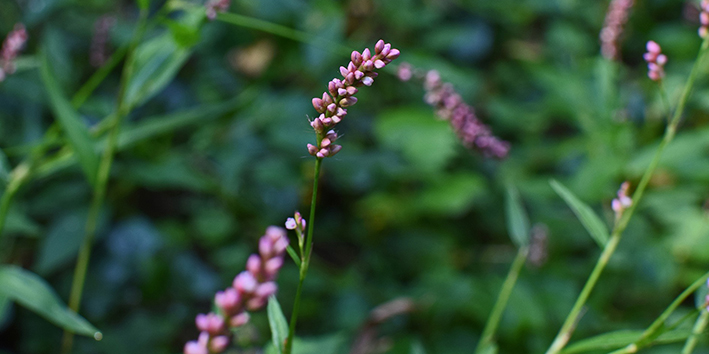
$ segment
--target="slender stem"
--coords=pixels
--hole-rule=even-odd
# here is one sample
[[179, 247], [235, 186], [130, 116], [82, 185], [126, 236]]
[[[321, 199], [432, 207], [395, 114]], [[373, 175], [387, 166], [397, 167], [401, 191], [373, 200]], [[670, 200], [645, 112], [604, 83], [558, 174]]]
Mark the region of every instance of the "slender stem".
[[694, 326], [691, 334], [686, 341], [681, 354], [691, 354], [695, 348], [699, 335], [701, 335], [706, 327], [709, 320], [709, 311], [703, 309], [700, 314]]
[[322, 158], [316, 158], [311, 204], [306, 239], [305, 251], [301, 260], [299, 276], [299, 280], [289, 326], [289, 333], [287, 337], [283, 354], [290, 354], [292, 350], [294, 336], [297, 319], [304, 280], [306, 276], [311, 257], [312, 247], [312, 240], [314, 227], [315, 213], [317, 197], [318, 184], [321, 166], [322, 162]]
[[709, 276], [709, 272], [707, 272], [683, 291], [643, 333], [638, 339], [629, 345], [611, 353], [614, 354], [622, 354], [635, 353], [641, 348], [649, 346], [656, 337], [661, 334], [661, 330], [665, 327], [665, 322], [670, 316], [681, 304], [684, 300], [692, 294], [700, 287], [704, 285]]
[[[123, 117], [128, 114], [130, 109], [129, 104], [124, 100], [128, 82], [133, 75], [135, 50], [144, 33], [148, 14], [147, 10], [141, 10], [137, 29], [132, 40], [124, 66], [118, 97], [117, 111], [111, 118], [111, 125], [107, 144], [102, 156], [98, 169], [97, 180], [85, 227], [85, 236], [80, 249], [74, 274], [69, 301], [69, 308], [77, 313], [81, 300], [93, 242], [95, 235], [101, 208], [105, 198], [106, 190], [114, 155], [118, 141], [120, 126]], [[66, 354], [70, 353], [73, 345], [73, 333], [65, 330], [63, 340], [62, 353]]]
[[675, 134], [681, 117], [695, 81], [699, 73], [702, 60], [709, 45], [709, 35], [703, 42], [684, 89], [676, 110], [669, 122], [662, 140], [650, 164], [643, 175], [632, 197], [633, 203], [623, 214], [615, 225], [611, 236], [581, 292], [560, 330], [546, 354], [555, 354], [560, 352], [568, 342], [575, 328], [580, 313], [597, 281], [615, 250], [646, 188], [659, 162], [665, 148], [672, 140]]
[[[0, 247], [4, 252], [2, 253], [9, 253], [10, 247], [1, 243], [3, 242], [2, 231], [10, 208], [11, 202], [14, 196], [30, 175], [30, 167], [26, 163], [22, 163], [15, 168], [10, 176], [10, 179], [5, 191], [0, 198]], [[4, 259], [5, 254], [2, 255]]]
[[348, 55], [351, 53], [351, 49], [340, 44], [322, 39], [308, 33], [270, 22], [254, 18], [233, 13], [218, 13], [216, 19], [234, 25], [258, 30], [293, 40], [325, 48], [331, 50], [335, 49], [337, 52]]
[[511, 294], [518, 277], [525, 263], [529, 251], [528, 247], [520, 247], [500, 291], [489, 318], [482, 333], [480, 341], [478, 343], [475, 353], [482, 353], [487, 346], [493, 341], [493, 338]]
[[661, 98], [667, 117], [671, 117], [671, 105], [669, 99], [664, 83], [661, 79], [658, 83]]

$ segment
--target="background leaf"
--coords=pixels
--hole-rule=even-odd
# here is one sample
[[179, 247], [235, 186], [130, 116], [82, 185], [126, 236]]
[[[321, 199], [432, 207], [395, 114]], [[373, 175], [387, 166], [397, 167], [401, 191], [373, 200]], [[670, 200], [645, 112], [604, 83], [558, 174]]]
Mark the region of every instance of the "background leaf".
[[73, 108], [68, 100], [63, 94], [53, 74], [47, 54], [45, 52], [42, 56], [41, 72], [44, 84], [51, 103], [55, 116], [68, 136], [69, 142], [76, 155], [89, 182], [94, 185], [98, 170], [99, 158], [94, 149], [94, 143], [90, 137], [86, 126], [82, 121], [79, 115]]
[[43, 279], [36, 275], [19, 267], [4, 265], [0, 267], [0, 293], [21, 305], [31, 310], [54, 324], [71, 332], [82, 335], [94, 337], [97, 341], [102, 338], [102, 334], [98, 330], [82, 317], [67, 308], [51, 288]]
[[282, 311], [280, 305], [275, 297], [276, 296], [271, 296], [268, 302], [267, 309], [268, 317], [272, 335], [272, 343], [277, 348], [278, 352], [282, 354], [284, 342], [288, 336], [288, 324]]
[[529, 224], [529, 220], [518, 192], [514, 186], [511, 184], [507, 186], [505, 204], [506, 217], [508, 234], [509, 234], [512, 240], [519, 248], [529, 246], [529, 232], [530, 228]]
[[550, 183], [552, 187], [562, 198], [572, 210], [579, 220], [599, 246], [604, 247], [610, 237], [606, 226], [600, 218], [595, 213], [592, 209], [578, 198], [569, 190], [556, 180], [551, 180]]

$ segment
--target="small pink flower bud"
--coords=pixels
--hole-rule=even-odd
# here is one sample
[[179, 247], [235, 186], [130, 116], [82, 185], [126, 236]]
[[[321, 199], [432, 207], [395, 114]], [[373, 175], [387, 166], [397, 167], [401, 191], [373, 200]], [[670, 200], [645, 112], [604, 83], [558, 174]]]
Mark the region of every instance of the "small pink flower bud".
[[286, 229], [293, 230], [295, 230], [297, 226], [297, 223], [295, 219], [290, 217], [286, 219], [285, 225]]
[[659, 45], [655, 42], [651, 40], [647, 42], [646, 47], [649, 53], [659, 54], [661, 51], [661, 49]]
[[355, 97], [347, 97], [340, 100], [340, 106], [344, 107], [348, 107], [353, 105], [357, 102], [357, 98]]
[[349, 72], [344, 66], [340, 66], [340, 72], [343, 77], [346, 77]]
[[258, 283], [255, 277], [248, 271], [244, 271], [235, 277], [233, 284], [234, 288], [241, 294], [249, 294], [254, 292], [258, 284]]
[[185, 344], [185, 346], [183, 352], [185, 354], [209, 354], [208, 349], [204, 346], [200, 345], [197, 341], [190, 341]]
[[340, 123], [342, 119], [341, 118], [341, 117], [336, 115], [332, 117], [331, 118], [333, 123], [336, 124]]
[[283, 264], [283, 258], [279, 257], [275, 257], [271, 259], [270, 259], [265, 263], [264, 268], [266, 274], [266, 278], [271, 279], [275, 278], [275, 276], [282, 266]]
[[[340, 96], [346, 96], [347, 94], [347, 89], [343, 88], [339, 88], [341, 89], [338, 89], [337, 94]], [[348, 86], [351, 87], [353, 86]]]
[[330, 146], [331, 140], [327, 138], [323, 138], [321, 141], [321, 142], [320, 146], [324, 148], [328, 146], [329, 144]]
[[246, 267], [247, 271], [255, 275], [257, 275], [261, 272], [262, 266], [262, 264], [261, 257], [255, 254], [251, 254], [247, 260]]
[[350, 62], [348, 65], [347, 71], [348, 70], [349, 72], [353, 72], [358, 69], [357, 68], [354, 64], [355, 63]]
[[347, 73], [349, 74], [345, 77], [345, 81], [348, 85], [352, 85], [354, 83], [355, 79], [355, 74], [353, 73]]
[[255, 292], [255, 296], [266, 298], [276, 293], [277, 289], [277, 286], [275, 282], [269, 281], [270, 282], [266, 282], [259, 285]]
[[233, 288], [229, 288], [224, 291], [220, 291], [216, 293], [215, 298], [215, 303], [220, 310], [228, 315], [238, 312], [240, 306], [241, 298], [240, 294]]
[[239, 327], [245, 325], [250, 319], [250, 314], [244, 311], [230, 318], [230, 326], [233, 327]]
[[334, 103], [332, 103], [327, 106], [327, 111], [331, 113], [334, 113], [337, 107], [338, 106]]
[[352, 86], [348, 86], [346, 90], [346, 94], [350, 96], [351, 96], [355, 95], [358, 91], [358, 89], [356, 87]]
[[338, 108], [336, 114], [337, 116], [342, 117], [346, 116], [347, 114], [347, 110], [343, 108], [339, 107]]
[[397, 49], [391, 49], [387, 56], [385, 57], [389, 60], [393, 60], [399, 57], [400, 55], [400, 51]]
[[378, 69], [382, 69], [381, 68], [385, 67], [386, 64], [381, 60], [377, 60], [374, 62], [374, 66]]
[[329, 127], [332, 123], [333, 122], [331, 117], [326, 117], [320, 120], [322, 121], [324, 127]]
[[329, 156], [333, 156], [339, 152], [342, 148], [342, 146], [340, 145], [332, 145], [330, 148], [330, 152]]
[[324, 112], [324, 108], [322, 100], [318, 98], [313, 98], [312, 101], [312, 103], [316, 111], [320, 112], [318, 113], [322, 113]]
[[662, 54], [659, 54], [656, 59], [656, 63], [660, 66], [664, 66], [666, 64], [667, 60], [667, 59], [666, 55]]
[[370, 60], [372, 56], [370, 51], [367, 47], [362, 53], [362, 59], [365, 61]]
[[363, 78], [362, 83], [366, 86], [371, 86], [373, 84], [374, 80], [374, 79], [368, 76]]
[[370, 61], [372, 60], [366, 60], [362, 66], [363, 70], [367, 71], [371, 71], [374, 70], [374, 62]]
[[358, 70], [354, 72], [354, 76], [355, 80], [360, 80], [365, 76], [363, 72]]
[[310, 123], [314, 130], [319, 131], [323, 129], [323, 124], [321, 119], [320, 118], [316, 118]]
[[326, 106], [332, 103], [333, 103], [332, 97], [325, 92], [324, 92], [322, 97], [323, 105], [324, 106]]
[[351, 55], [351, 61], [357, 66], [359, 66], [360, 65], [362, 61], [362, 57], [360, 53], [357, 51], [353, 51]]
[[246, 307], [251, 311], [255, 311], [258, 310], [266, 305], [267, 299], [260, 297], [253, 297], [247, 301]]
[[285, 251], [289, 243], [288, 238], [284, 236], [284, 237], [281, 238], [275, 241], [274, 245], [274, 249], [276, 256], [278, 256], [282, 255]]
[[223, 336], [217, 336], [213, 338], [210, 342], [209, 347], [212, 353], [220, 353], [224, 351], [227, 347], [229, 343], [229, 338], [226, 336], [221, 335]]
[[307, 144], [307, 148], [310, 155], [315, 156], [318, 150], [319, 149], [315, 146], [311, 144]]
[[385, 43], [381, 38], [375, 45], [375, 53], [377, 54], [381, 53], [385, 45]]

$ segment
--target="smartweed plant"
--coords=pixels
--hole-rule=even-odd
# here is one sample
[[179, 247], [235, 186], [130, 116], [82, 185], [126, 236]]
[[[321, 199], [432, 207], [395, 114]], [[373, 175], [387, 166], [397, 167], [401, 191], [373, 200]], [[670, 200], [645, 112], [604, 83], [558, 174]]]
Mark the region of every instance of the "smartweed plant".
[[[505, 110], [499, 105], [474, 109], [466, 92], [455, 87], [466, 81], [411, 53], [411, 63], [390, 63], [409, 54], [382, 40], [360, 52], [299, 30], [232, 12], [229, 0], [210, 0], [204, 3], [171, 0], [160, 4], [139, 0], [134, 24], [126, 26], [115, 13], [96, 17], [86, 60], [95, 70], [72, 97], [65, 96], [62, 70], [57, 70], [51, 31], [44, 42], [28, 43], [39, 30], [18, 22], [7, 34], [0, 50], [0, 87], [27, 80], [26, 74], [36, 73], [54, 119], [39, 141], [26, 146], [9, 147], [0, 156], [0, 174], [4, 187], [0, 207], [0, 327], [8, 316], [9, 303], [17, 303], [64, 329], [63, 340], [53, 348], [66, 354], [89, 347], [75, 343], [76, 334], [116, 344], [116, 329], [103, 332], [80, 315], [87, 279], [94, 252], [108, 201], [122, 199], [121, 188], [128, 189], [131, 179], [116, 184], [113, 195], [112, 175], [123, 174], [167, 184], [198, 185], [199, 193], [215, 195], [236, 212], [254, 215], [251, 205], [234, 203], [220, 179], [202, 183], [199, 175], [175, 162], [177, 172], [164, 174], [114, 167], [116, 154], [132, 145], [205, 120], [232, 115], [262, 94], [258, 88], [230, 101], [159, 116], [144, 123], [131, 123], [131, 117], [146, 114], [143, 105], [165, 89], [179, 96], [179, 88], [168, 86], [199, 46], [200, 34], [224, 24], [247, 28], [285, 40], [311, 44], [350, 59], [328, 83], [325, 91], [305, 104], [316, 112], [301, 124], [316, 137], [300, 149], [311, 168], [312, 188], [301, 188], [310, 204], [307, 214], [295, 210], [281, 226], [269, 226], [257, 241], [219, 258], [233, 274], [228, 287], [200, 285], [206, 314], [187, 314], [186, 300], [163, 311], [166, 318], [173, 312], [194, 321], [196, 328], [180, 328], [165, 351], [201, 354], [236, 352], [255, 335], [249, 333], [251, 327], [269, 326], [272, 342], [255, 352], [290, 354], [343, 352], [346, 343], [335, 335], [335, 345], [309, 342], [298, 322], [309, 300], [304, 288], [319, 281], [314, 246], [325, 221], [318, 218], [331, 191], [323, 188], [323, 165], [327, 159], [333, 166], [348, 152], [340, 144], [351, 107], [380, 90], [378, 82], [398, 80], [396, 87], [422, 93], [426, 105], [404, 115], [407, 124], [392, 126], [408, 133], [408, 124], [421, 124], [415, 116], [425, 110], [424, 137], [442, 132], [432, 116], [445, 121], [442, 144], [414, 148], [409, 157], [452, 146], [449, 140], [465, 148], [463, 165], [474, 158], [492, 181], [504, 187], [504, 203], [491, 200], [491, 223], [504, 223], [515, 249], [494, 262], [511, 265], [504, 280], [484, 289], [493, 295], [486, 305], [476, 305], [481, 293], [470, 292], [472, 307], [432, 315], [453, 323], [451, 312], [485, 314], [479, 331], [464, 330], [465, 352], [484, 354], [504, 353], [508, 344], [501, 330], [522, 306], [507, 307], [520, 297], [518, 282], [526, 282], [525, 265], [543, 274], [543, 264], [555, 256], [553, 229], [540, 221], [536, 203], [524, 197], [530, 186], [521, 188], [514, 172], [505, 171], [505, 159], [514, 159], [518, 143], [491, 118]], [[606, 193], [616, 196], [603, 205], [603, 216], [555, 178], [540, 189], [555, 191], [602, 250], [569, 310], [563, 301], [553, 302], [554, 309], [566, 313], [554, 338], [544, 332], [534, 335], [550, 354], [592, 352], [635, 353], [660, 344], [683, 343], [681, 354], [692, 354], [705, 338], [709, 314], [709, 273], [691, 275], [684, 290], [642, 330], [614, 331], [584, 338], [573, 335], [595, 311], [589, 302], [626, 233], [631, 233], [633, 216], [648, 203], [645, 193], [654, 186], [662, 159], [678, 132], [697, 81], [705, 76], [709, 45], [709, 0], [702, 0], [697, 11], [701, 46], [684, 85], [668, 81], [676, 70], [666, 38], [648, 38], [642, 58], [648, 67], [646, 81], [659, 96], [666, 113], [664, 135], [637, 177], [623, 174]], [[63, 257], [76, 261], [72, 277], [61, 289], [68, 293], [68, 303], [39, 275], [27, 269], [27, 257], [4, 228], [32, 231], [34, 223], [12, 214], [16, 196], [32, 182], [58, 175], [73, 164], [78, 165], [90, 190], [88, 208], [82, 212], [75, 253]], [[424, 354], [429, 343], [411, 339], [403, 350], [378, 339], [376, 329], [398, 315], [437, 309], [435, 282], [429, 279], [421, 292], [402, 298], [394, 298], [384, 282], [373, 282], [373, 289], [389, 299], [360, 320], [359, 334], [350, 346], [352, 354], [392, 352]], [[448, 214], [461, 189], [445, 189], [451, 184], [471, 185], [468, 175], [456, 181], [443, 180], [440, 190], [418, 195], [422, 201], [395, 203], [390, 193], [368, 198], [360, 209], [368, 225], [360, 230], [390, 230], [375, 223], [380, 214], [403, 215], [416, 212], [415, 202], [432, 204], [422, 215], [437, 207]], [[612, 86], [619, 74], [623, 37], [636, 2], [632, 0], [611, 0], [600, 33], [601, 73]], [[114, 249], [103, 254], [134, 248], [150, 249], [150, 232], [127, 232], [108, 235]], [[441, 278], [451, 277], [451, 269], [462, 270], [470, 263], [471, 254], [456, 250], [432, 263]], [[255, 48], [255, 60], [247, 50], [230, 53], [230, 64], [257, 67], [274, 53], [270, 44]], [[214, 213], [196, 223], [209, 233], [219, 234], [220, 225], [229, 230], [239, 229], [229, 215]], [[427, 261], [412, 247], [401, 254], [371, 261], [382, 270], [397, 262], [413, 264]], [[139, 263], [137, 274], [156, 273], [148, 284], [161, 283], [161, 269], [146, 257], [125, 263]], [[404, 166], [387, 166], [403, 177], [402, 191], [419, 187]], [[86, 105], [104, 86], [113, 87], [112, 102]], [[460, 271], [464, 276], [453, 280], [452, 297], [466, 292], [464, 281], [475, 276]], [[117, 48], [110, 47], [112, 30], [131, 27]], [[78, 111], [82, 109], [106, 113], [92, 125]], [[387, 246], [369, 238], [359, 256], [366, 262], [367, 249]], [[377, 123], [383, 140], [399, 132], [384, 123]], [[290, 112], [282, 112], [264, 125], [279, 125]], [[162, 227], [180, 240], [181, 229], [168, 223]], [[36, 269], [42, 276], [50, 274], [54, 260]], [[247, 142], [247, 154], [261, 154], [257, 143]], [[261, 123], [249, 122], [239, 126], [237, 136]], [[421, 145], [407, 136], [392, 145]], [[460, 352], [430, 344], [432, 353]], [[148, 335], [158, 336], [162, 328], [151, 323]], [[184, 257], [181, 269], [200, 268]], [[421, 174], [434, 182], [443, 175], [427, 172]], [[210, 138], [230, 135], [214, 127]], [[105, 276], [121, 277], [121, 269], [110, 269]], [[690, 296], [696, 296], [694, 307], [681, 306]], [[233, 254], [250, 254], [236, 266]], [[193, 148], [211, 145], [198, 136]], [[400, 225], [403, 229], [412, 218], [402, 215]], [[111, 72], [121, 67], [114, 83], [110, 83]], [[215, 168], [229, 170], [229, 158]], [[616, 97], [606, 97], [609, 107], [617, 103]], [[100, 301], [87, 306], [99, 313]], [[443, 194], [444, 203], [429, 202]], [[312, 53], [297, 57], [315, 61]], [[307, 23], [328, 22], [314, 17]], [[328, 307], [318, 305], [316, 311], [327, 311]], [[11, 169], [6, 154], [16, 163]], [[269, 103], [287, 98], [277, 95]], [[265, 309], [265, 318], [255, 312]], [[545, 326], [555, 326], [553, 318]]]

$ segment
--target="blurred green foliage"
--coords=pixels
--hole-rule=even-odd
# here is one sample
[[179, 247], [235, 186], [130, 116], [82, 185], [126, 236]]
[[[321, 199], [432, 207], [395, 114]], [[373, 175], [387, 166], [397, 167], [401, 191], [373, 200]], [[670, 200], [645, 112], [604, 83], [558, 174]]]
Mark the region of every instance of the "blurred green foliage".
[[[399, 59], [422, 69], [437, 69], [496, 134], [512, 143], [511, 155], [504, 161], [489, 160], [463, 148], [450, 130], [422, 100], [424, 90], [417, 82], [401, 83], [394, 75], [380, 74], [373, 87], [360, 90], [358, 102], [340, 126], [342, 152], [324, 162], [319, 196], [313, 262], [305, 285], [297, 332], [311, 352], [346, 353], [375, 306], [399, 297], [411, 297], [417, 304], [415, 312], [396, 317], [377, 327], [378, 348], [387, 353], [468, 353], [473, 350], [516, 250], [506, 230], [504, 202], [509, 184], [515, 185], [531, 223], [548, 225], [548, 262], [522, 270], [497, 334], [500, 353], [540, 353], [549, 345], [596, 260], [600, 249], [548, 181], [559, 180], [610, 226], [614, 218], [609, 203], [623, 180], [635, 186], [660, 141], [667, 112], [641, 58], [647, 39], [658, 41], [669, 58], [665, 86], [672, 102], [676, 102], [700, 44], [696, 3], [673, 0], [638, 1], [626, 26], [619, 63], [600, 58], [598, 40], [608, 1], [560, 0], [385, 0], [234, 0], [229, 11], [306, 32], [310, 44], [218, 20], [200, 26], [201, 3], [171, 1], [174, 12], [149, 29], [135, 56], [136, 68], [126, 95], [133, 110], [123, 124], [86, 283], [81, 314], [104, 333], [102, 342], [77, 337], [75, 353], [175, 353], [197, 335], [193, 316], [209, 310], [214, 292], [227, 286], [245, 263], [267, 225], [280, 224], [295, 210], [308, 211], [313, 160], [304, 146], [315, 138], [306, 118], [315, 114], [310, 102], [349, 59], [339, 46], [360, 50], [382, 38], [403, 52]], [[137, 3], [130, 1], [0, 1], [0, 34], [8, 33], [17, 21], [25, 24], [31, 37], [15, 72], [0, 84], [0, 184], [5, 185], [13, 168], [33, 158], [40, 162], [13, 200], [0, 247], [2, 262], [20, 265], [44, 277], [66, 303], [92, 191], [81, 169], [96, 151], [77, 157], [65, 146], [71, 137], [50, 126], [66, 117], [52, 115], [54, 105], [66, 103], [97, 69], [88, 64], [95, 21], [102, 16], [114, 17], [106, 50], [115, 53], [127, 46], [137, 22]], [[625, 236], [593, 294], [571, 342], [615, 329], [640, 330], [648, 326], [681, 290], [706, 271], [709, 264], [709, 92], [706, 75], [699, 79], [676, 140], [670, 145]], [[0, 353], [55, 353], [62, 331], [20, 306], [6, 306], [0, 298]], [[97, 151], [105, 147], [105, 131], [100, 122], [115, 111], [121, 64], [97, 88], [71, 119], [84, 124]], [[255, 350], [271, 342], [265, 311], [237, 334], [240, 347]], [[289, 261], [280, 275], [278, 298], [286, 314], [290, 313], [298, 277], [296, 266]], [[57, 88], [41, 78], [42, 54], [47, 56]], [[648, 349], [647, 353], [678, 353], [677, 345]], [[161, 2], [151, 1], [151, 16], [160, 16]], [[32, 153], [39, 144], [47, 144], [48, 152], [38, 157]], [[694, 353], [709, 353], [706, 335]], [[695, 302], [687, 302], [678, 317], [692, 310]]]

